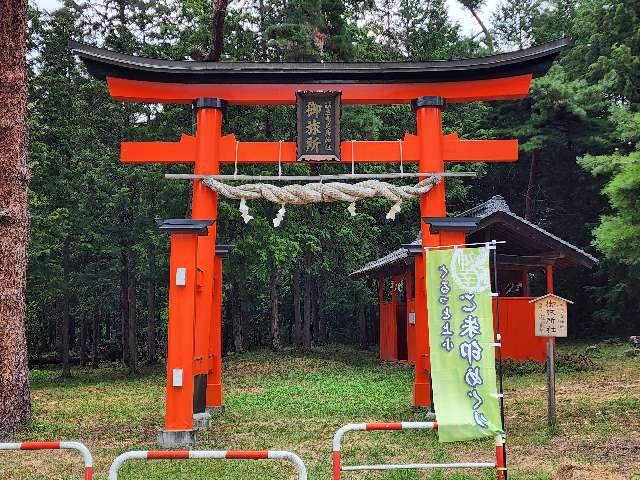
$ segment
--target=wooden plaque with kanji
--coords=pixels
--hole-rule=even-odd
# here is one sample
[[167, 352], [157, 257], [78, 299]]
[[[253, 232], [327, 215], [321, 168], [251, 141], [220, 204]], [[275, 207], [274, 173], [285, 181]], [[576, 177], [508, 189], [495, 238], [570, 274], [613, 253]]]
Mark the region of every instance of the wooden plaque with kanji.
[[340, 92], [304, 92], [300, 91], [296, 93], [297, 103], [297, 161], [340, 161], [340, 118], [341, 96]]
[[551, 294], [550, 294], [531, 300], [535, 307], [535, 335], [546, 337], [567, 337], [567, 305], [572, 302], [561, 297]]

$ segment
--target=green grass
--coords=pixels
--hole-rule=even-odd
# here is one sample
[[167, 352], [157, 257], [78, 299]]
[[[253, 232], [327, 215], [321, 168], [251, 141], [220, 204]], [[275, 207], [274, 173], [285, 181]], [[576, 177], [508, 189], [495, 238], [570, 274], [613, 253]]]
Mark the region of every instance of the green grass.
[[[410, 407], [413, 374], [412, 367], [378, 363], [375, 353], [331, 345], [304, 357], [289, 351], [277, 354], [265, 350], [227, 357], [224, 370], [226, 412], [215, 419], [212, 428], [202, 434], [198, 449], [283, 449], [298, 452], [309, 468], [310, 480], [330, 479], [331, 440], [337, 427], [353, 421], [422, 420], [426, 415]], [[601, 476], [596, 478], [629, 478], [640, 471], [640, 458], [603, 456], [598, 453], [607, 442], [640, 449], [640, 396], [636, 373], [640, 360], [624, 358], [622, 345], [603, 345], [595, 358], [601, 368], [586, 372], [563, 370], [558, 375], [558, 427], [547, 428], [544, 374], [536, 370], [510, 371], [505, 380], [511, 480], [549, 480], [556, 469], [567, 463], [579, 468], [597, 468], [604, 461], [620, 472], [620, 477]], [[19, 440], [77, 439], [89, 445], [96, 459], [96, 479], [104, 480], [111, 461], [124, 450], [155, 448], [155, 435], [163, 420], [164, 376], [162, 367], [132, 378], [116, 365], [106, 365], [98, 369], [74, 370], [74, 378], [60, 381], [58, 370], [34, 370], [31, 375], [33, 402], [33, 421], [19, 433]], [[409, 432], [352, 432], [345, 437], [343, 453], [345, 464], [459, 461], [492, 461], [492, 441], [441, 445], [433, 432]], [[215, 461], [140, 461], [127, 464], [121, 471], [121, 479], [203, 479], [234, 478], [246, 480], [294, 478], [292, 467], [280, 462]], [[10, 479], [53, 480], [81, 477], [81, 461], [75, 453], [1, 452], [0, 459], [1, 477]], [[344, 479], [394, 479], [485, 480], [495, 478], [494, 472], [431, 472], [395, 471], [344, 474]], [[584, 345], [563, 346], [564, 351], [584, 352]]]

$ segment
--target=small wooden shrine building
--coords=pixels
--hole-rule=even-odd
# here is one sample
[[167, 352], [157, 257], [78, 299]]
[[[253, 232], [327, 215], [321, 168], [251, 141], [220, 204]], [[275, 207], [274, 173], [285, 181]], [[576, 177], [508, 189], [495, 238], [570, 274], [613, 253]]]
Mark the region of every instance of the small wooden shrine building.
[[[497, 246], [500, 321], [503, 341], [502, 358], [520, 361], [531, 360], [545, 362], [546, 338], [536, 337], [534, 331], [534, 311], [530, 283], [541, 279], [537, 272], [544, 272], [543, 293], [553, 293], [553, 276], [555, 270], [574, 266], [593, 267], [598, 261], [589, 254], [512, 212], [502, 196], [494, 196], [489, 200], [455, 217], [423, 220], [429, 223], [432, 232], [448, 230], [464, 230], [467, 243], [483, 242], [492, 240], [507, 241]], [[380, 359], [386, 361], [402, 361], [415, 362], [415, 257], [422, 254], [422, 246], [419, 236], [417, 240], [366, 264], [351, 276], [376, 276], [378, 281], [379, 305], [379, 339]], [[496, 309], [496, 302], [494, 298], [494, 318]]]

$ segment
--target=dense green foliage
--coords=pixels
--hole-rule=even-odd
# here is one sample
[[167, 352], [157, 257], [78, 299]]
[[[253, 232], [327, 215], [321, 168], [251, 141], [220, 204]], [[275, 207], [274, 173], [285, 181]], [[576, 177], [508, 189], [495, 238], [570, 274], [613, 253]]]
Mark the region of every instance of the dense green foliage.
[[[161, 355], [166, 321], [167, 238], [157, 232], [152, 219], [188, 216], [189, 184], [163, 179], [164, 172], [187, 172], [182, 166], [122, 166], [118, 162], [120, 140], [174, 140], [193, 128], [190, 107], [121, 104], [110, 99], [103, 84], [92, 80], [65, 47], [69, 37], [129, 53], [180, 60], [208, 46], [211, 2], [200, 0], [143, 1], [105, 0], [101, 2], [67, 2], [57, 12], [30, 11], [30, 142], [32, 238], [28, 284], [28, 332], [31, 358], [78, 356], [80, 361], [121, 358], [134, 371], [140, 356], [153, 363]], [[597, 272], [563, 272], [558, 292], [576, 300], [574, 335], [623, 335], [638, 327], [638, 310], [630, 294], [638, 286], [639, 220], [637, 209], [640, 172], [638, 165], [639, 37], [637, 4], [631, 0], [568, 0], [547, 2], [505, 0], [492, 20], [495, 46], [505, 51], [571, 35], [575, 44], [546, 77], [534, 81], [531, 96], [524, 101], [450, 106], [444, 113], [445, 129], [469, 138], [520, 138], [522, 159], [512, 166], [464, 165], [483, 174], [479, 180], [448, 183], [449, 208], [452, 214], [496, 194], [504, 195], [515, 211], [588, 251], [596, 225], [596, 244], [608, 258]], [[351, 219], [344, 204], [290, 207], [280, 228], [270, 225], [277, 208], [257, 201], [250, 204], [255, 220], [244, 226], [236, 202], [220, 202], [219, 242], [235, 244], [233, 254], [225, 261], [225, 350], [293, 342], [295, 285], [308, 297], [304, 314], [312, 317], [313, 342], [356, 342], [361, 310], [375, 326], [375, 291], [367, 281], [350, 279], [348, 274], [363, 263], [413, 239], [418, 229], [417, 203], [406, 204], [394, 223], [383, 220], [389, 205], [380, 199], [359, 204], [359, 215]], [[228, 8], [225, 25], [223, 60], [304, 61], [428, 60], [486, 55], [488, 42], [463, 37], [448, 17], [444, 1], [262, 0]], [[360, 106], [343, 108], [342, 137], [350, 139], [396, 139], [416, 128], [409, 106]], [[289, 107], [229, 107], [223, 128], [243, 140], [292, 140], [295, 132], [294, 111]], [[292, 165], [284, 167], [284, 173], [345, 171], [339, 167]], [[280, 342], [271, 337], [270, 322], [273, 301], [279, 302]], [[133, 352], [123, 346], [129, 329], [136, 333], [138, 346]], [[242, 166], [241, 173], [276, 173], [263, 166]], [[394, 170], [395, 166], [363, 166], [362, 171]], [[602, 196], [603, 174], [611, 177]]]

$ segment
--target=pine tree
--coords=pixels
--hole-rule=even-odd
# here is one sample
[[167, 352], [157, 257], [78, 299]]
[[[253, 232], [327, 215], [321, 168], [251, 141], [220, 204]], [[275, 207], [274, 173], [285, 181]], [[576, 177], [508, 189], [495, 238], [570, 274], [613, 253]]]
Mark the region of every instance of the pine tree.
[[26, 29], [27, 1], [16, 0], [3, 3], [0, 21], [0, 131], [0, 241], [0, 438], [11, 436], [15, 430], [30, 419], [31, 413], [25, 330], [25, 298], [28, 236], [29, 221], [27, 207], [27, 196], [30, 173], [27, 164], [27, 133], [26, 110], [27, 87], [26, 52]]

